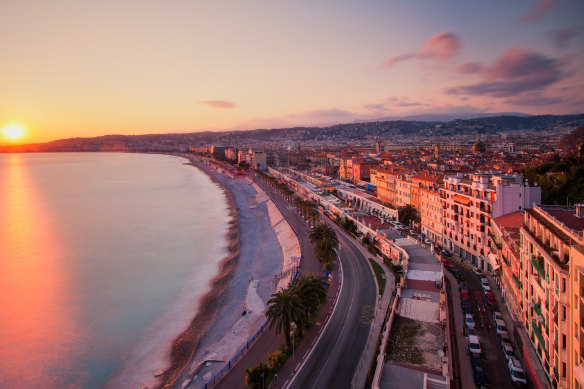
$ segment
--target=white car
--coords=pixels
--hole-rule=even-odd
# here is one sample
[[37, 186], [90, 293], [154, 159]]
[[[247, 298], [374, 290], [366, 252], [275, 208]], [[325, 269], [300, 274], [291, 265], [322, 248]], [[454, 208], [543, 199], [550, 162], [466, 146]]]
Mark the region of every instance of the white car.
[[479, 341], [477, 336], [472, 335], [470, 336], [469, 337], [469, 348], [470, 352], [476, 354], [480, 354], [481, 352], [480, 342]]
[[488, 293], [492, 291], [490, 287], [491, 286], [485, 285], [483, 285], [483, 287], [484, 293]]
[[503, 320], [503, 316], [501, 312], [497, 311], [494, 311], [493, 314], [493, 320], [497, 321], [498, 320]]
[[470, 329], [474, 329], [475, 327], [475, 322], [473, 317], [472, 314], [466, 314], [465, 317], [465, 323], [466, 327]]
[[513, 350], [512, 346], [508, 345], [509, 344], [504, 344], [503, 347], [503, 352], [507, 361], [508, 361], [515, 358], [514, 350]]
[[481, 281], [482, 286], [489, 285], [488, 279], [484, 277], [481, 277], [480, 281]]
[[525, 384], [527, 384], [526, 377], [519, 361], [519, 360], [513, 358], [508, 361], [508, 365], [511, 376], [513, 382], [521, 382]]

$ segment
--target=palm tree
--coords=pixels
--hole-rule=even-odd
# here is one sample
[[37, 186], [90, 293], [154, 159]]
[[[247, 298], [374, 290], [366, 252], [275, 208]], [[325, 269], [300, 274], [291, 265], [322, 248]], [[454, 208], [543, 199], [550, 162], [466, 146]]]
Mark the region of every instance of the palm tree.
[[[316, 276], [312, 274], [307, 274], [297, 279], [292, 286], [294, 292], [299, 298], [304, 309], [304, 316], [303, 324], [307, 324], [309, 316], [316, 314], [320, 305], [324, 303], [326, 299], [327, 291], [325, 287], [327, 283], [323, 276]], [[299, 334], [301, 337], [301, 329]]]
[[319, 213], [316, 209], [312, 208], [309, 211], [309, 218], [313, 225], [313, 228], [316, 224], [316, 223], [319, 219]]
[[294, 292], [292, 288], [287, 288], [273, 294], [268, 303], [268, 308], [266, 312], [266, 316], [270, 322], [269, 326], [270, 328], [276, 327], [276, 333], [278, 334], [283, 331], [285, 337], [287, 349], [290, 349], [291, 345], [290, 338], [290, 328], [292, 322], [298, 323], [302, 323], [304, 314], [304, 309], [299, 299]]
[[338, 248], [339, 243], [338, 238], [334, 230], [334, 228], [326, 224], [322, 223], [322, 224], [317, 225], [309, 235], [311, 242], [315, 243], [315, 254], [320, 258], [329, 261], [333, 257], [335, 248]]
[[265, 379], [264, 375], [269, 371], [269, 367], [263, 362], [260, 362], [260, 364], [251, 368], [246, 368], [245, 380], [247, 384], [250, 389], [258, 389], [262, 388]]

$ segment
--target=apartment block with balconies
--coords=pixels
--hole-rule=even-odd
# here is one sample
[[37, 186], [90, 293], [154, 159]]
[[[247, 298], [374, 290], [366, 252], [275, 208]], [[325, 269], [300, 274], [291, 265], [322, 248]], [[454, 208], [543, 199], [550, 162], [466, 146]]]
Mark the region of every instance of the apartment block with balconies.
[[523, 181], [522, 174], [479, 173], [467, 174], [459, 173], [455, 175], [449, 175], [444, 178], [444, 187], [441, 194], [443, 205], [443, 244], [446, 248], [483, 269], [489, 267], [485, 257], [489, 251], [488, 244], [488, 235], [490, 231], [490, 222], [491, 218], [505, 215], [516, 211], [520, 211], [540, 202], [541, 196], [541, 187], [531, 187]]
[[581, 291], [578, 261], [584, 262], [577, 247], [583, 243], [584, 218], [577, 215], [573, 210], [549, 206], [536, 206], [525, 211], [524, 225], [520, 230], [521, 237], [522, 287], [523, 298], [525, 302], [524, 324], [534, 348], [553, 387], [564, 388], [574, 387], [574, 373], [581, 357], [579, 343], [575, 341], [582, 323], [579, 312]]

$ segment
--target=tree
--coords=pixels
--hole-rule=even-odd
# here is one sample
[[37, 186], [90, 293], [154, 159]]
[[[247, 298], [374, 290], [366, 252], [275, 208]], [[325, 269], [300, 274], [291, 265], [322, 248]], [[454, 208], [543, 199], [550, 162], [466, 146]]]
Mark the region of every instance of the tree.
[[334, 250], [339, 247], [339, 243], [338, 238], [334, 230], [334, 228], [326, 224], [322, 223], [315, 226], [309, 237], [310, 237], [311, 242], [315, 243], [315, 247], [314, 250], [317, 257], [326, 261], [330, 261], [334, 255]]
[[276, 333], [278, 334], [284, 332], [287, 350], [291, 348], [290, 334], [291, 322], [302, 323], [304, 316], [304, 308], [292, 289], [293, 288], [287, 288], [273, 294], [268, 303], [268, 308], [266, 312], [266, 316], [269, 321], [269, 325], [270, 329], [276, 326]]
[[325, 287], [327, 283], [324, 277], [311, 274], [307, 274], [296, 280], [291, 286], [295, 295], [296, 295], [304, 309], [304, 319], [298, 324], [299, 336], [302, 337], [302, 326], [307, 324], [310, 316], [314, 316], [318, 312], [318, 308], [325, 302], [327, 293]]
[[261, 389], [263, 385], [265, 379], [265, 375], [269, 372], [269, 368], [264, 362], [260, 362], [259, 365], [246, 369], [245, 380], [247, 384], [250, 389]]
[[404, 225], [409, 226], [411, 221], [418, 223], [419, 223], [420, 219], [419, 215], [416, 209], [410, 204], [407, 205], [399, 208], [398, 211], [398, 218], [400, 222]]

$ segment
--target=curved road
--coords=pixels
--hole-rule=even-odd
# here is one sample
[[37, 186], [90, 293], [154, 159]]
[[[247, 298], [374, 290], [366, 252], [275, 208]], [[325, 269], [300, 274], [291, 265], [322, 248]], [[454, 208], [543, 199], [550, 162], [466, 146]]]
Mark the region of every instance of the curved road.
[[335, 226], [340, 243], [340, 258], [342, 265], [343, 284], [334, 313], [327, 328], [305, 363], [290, 383], [289, 388], [349, 388], [362, 354], [366, 345], [374, 315], [376, 303], [377, 293], [374, 277], [367, 259], [355, 245], [351, 238], [347, 238], [344, 232]]

